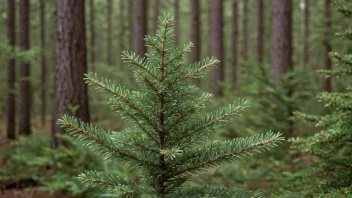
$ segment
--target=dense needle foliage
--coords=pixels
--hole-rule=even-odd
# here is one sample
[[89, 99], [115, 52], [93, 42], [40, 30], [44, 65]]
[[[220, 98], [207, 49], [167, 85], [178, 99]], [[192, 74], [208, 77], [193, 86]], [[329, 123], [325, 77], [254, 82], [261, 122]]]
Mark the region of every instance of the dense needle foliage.
[[208, 186], [183, 188], [182, 185], [193, 175], [215, 166], [236, 161], [244, 157], [267, 150], [283, 140], [279, 133], [268, 133], [245, 138], [238, 138], [226, 141], [209, 141], [208, 137], [240, 114], [249, 105], [248, 101], [240, 100], [207, 115], [199, 114], [213, 96], [208, 93], [197, 95], [198, 88], [186, 82], [191, 79], [202, 77], [205, 73], [215, 67], [218, 62], [215, 58], [209, 58], [188, 66], [184, 64], [185, 55], [191, 50], [192, 43], [188, 43], [180, 47], [175, 47], [175, 37], [173, 27], [173, 18], [169, 16], [159, 18], [159, 26], [156, 36], [147, 36], [145, 40], [150, 52], [143, 58], [129, 52], [124, 52], [122, 56], [123, 60], [135, 69], [135, 77], [141, 91], [132, 91], [103, 78], [99, 78], [96, 74], [90, 73], [86, 75], [86, 82], [104, 94], [108, 100], [113, 110], [118, 111], [129, 123], [129, 127], [120, 132], [106, 131], [85, 123], [73, 117], [65, 116], [58, 123], [85, 145], [109, 160], [119, 163], [129, 163], [131, 167], [139, 170], [141, 179], [139, 183], [124, 180], [118, 176], [95, 171], [87, 171], [79, 176], [80, 180], [88, 185], [104, 188], [109, 195], [125, 197], [259, 197], [262, 195], [257, 191], [245, 191], [237, 189], [228, 189], [224, 187], [212, 187]]

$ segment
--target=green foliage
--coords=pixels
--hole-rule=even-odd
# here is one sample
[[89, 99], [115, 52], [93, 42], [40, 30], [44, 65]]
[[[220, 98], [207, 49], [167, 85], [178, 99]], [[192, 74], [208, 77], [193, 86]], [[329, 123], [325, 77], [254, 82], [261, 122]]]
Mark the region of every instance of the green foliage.
[[173, 18], [168, 15], [159, 19], [159, 28], [156, 36], [147, 36], [145, 40], [150, 52], [143, 58], [129, 52], [124, 52], [121, 58], [135, 70], [135, 79], [141, 91], [132, 91], [103, 78], [99, 78], [96, 74], [90, 73], [86, 75], [86, 82], [94, 87], [106, 97], [111, 108], [119, 113], [128, 123], [129, 127], [120, 132], [106, 131], [90, 124], [85, 123], [73, 117], [64, 116], [58, 122], [64, 128], [85, 145], [101, 155], [107, 160], [119, 163], [125, 163], [138, 170], [142, 181], [136, 183], [112, 174], [95, 171], [88, 171], [80, 175], [79, 179], [90, 186], [101, 187], [109, 196], [131, 197], [261, 197], [260, 193], [256, 191], [233, 190], [222, 187], [214, 187], [206, 186], [200, 187], [182, 188], [184, 183], [193, 175], [212, 167], [233, 162], [256, 153], [260, 153], [274, 146], [284, 139], [278, 134], [270, 132], [265, 134], [224, 141], [208, 141], [208, 137], [239, 115], [249, 104], [246, 100], [240, 100], [206, 115], [201, 115], [201, 110], [205, 108], [213, 95], [209, 94], [197, 95], [198, 87], [186, 84], [189, 79], [201, 77], [219, 62], [214, 58], [209, 58], [188, 66], [184, 64], [185, 55], [190, 51], [193, 44], [189, 43], [179, 47], [175, 47], [175, 37], [172, 22]]
[[[297, 185], [293, 189], [289, 187], [288, 189], [292, 190], [294, 195], [298, 192], [301, 195], [315, 197], [351, 197], [352, 173], [352, 160], [351, 156], [352, 152], [352, 91], [351, 86], [347, 86], [346, 90], [342, 92], [323, 92], [317, 95], [318, 101], [325, 103], [325, 107], [332, 112], [322, 116], [311, 115], [299, 112], [294, 113], [296, 118], [303, 121], [315, 123], [315, 127], [322, 127], [321, 131], [307, 138], [297, 138], [292, 140], [294, 147], [302, 157], [308, 156], [311, 166], [293, 175], [295, 179], [299, 178], [300, 181], [306, 185]], [[348, 79], [352, 74], [352, 54], [343, 55], [334, 52], [329, 55], [338, 68], [330, 71], [326, 70], [317, 71], [328, 77], [339, 77]], [[350, 13], [352, 9], [352, 6], [349, 7], [338, 5], [339, 9], [346, 17], [351, 17]], [[336, 34], [339, 36], [344, 35], [343, 37], [351, 40], [352, 33], [350, 30], [341, 34]]]
[[[51, 193], [55, 193], [82, 194], [89, 191], [92, 192], [92, 189], [89, 189], [80, 183], [77, 178], [76, 175], [83, 170], [93, 168], [102, 168], [96, 156], [93, 155], [80, 147], [72, 144], [70, 148], [60, 147], [58, 149], [54, 150], [50, 148], [50, 138], [37, 135], [31, 135], [33, 136], [20, 137], [18, 141], [11, 142], [8, 148], [1, 150], [0, 159], [4, 162], [4, 166], [0, 170], [0, 181], [7, 182], [16, 181], [20, 183], [32, 178], [34, 183], [24, 187], [31, 187], [31, 185], [39, 185], [38, 190], [47, 191]], [[72, 143], [71, 136], [61, 136], [66, 140]]]

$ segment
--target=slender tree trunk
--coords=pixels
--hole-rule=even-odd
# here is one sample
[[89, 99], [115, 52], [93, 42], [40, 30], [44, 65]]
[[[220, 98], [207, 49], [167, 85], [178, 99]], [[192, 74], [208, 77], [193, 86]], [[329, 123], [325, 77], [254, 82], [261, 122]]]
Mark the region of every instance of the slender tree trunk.
[[[279, 86], [279, 80], [282, 75], [293, 68], [292, 55], [292, 0], [272, 0], [272, 36], [271, 43], [272, 41], [271, 50], [272, 75], [273, 83], [277, 86]], [[293, 134], [294, 122], [290, 120], [288, 122], [287, 136], [291, 138]], [[288, 103], [287, 105], [288, 117], [291, 117], [293, 109]], [[293, 90], [289, 90], [287, 95], [289, 98], [292, 96]]]
[[91, 49], [90, 54], [92, 69], [94, 73], [96, 70], [96, 54], [95, 47], [96, 49], [95, 39], [96, 35], [95, 28], [95, 15], [94, 0], [90, 0], [90, 22], [89, 20], [90, 25], [90, 29], [91, 35], [90, 39]]
[[243, 26], [243, 38], [242, 55], [242, 59], [245, 61], [249, 60], [248, 59], [248, 0], [244, 0], [243, 3], [243, 18], [242, 22]]
[[233, 0], [232, 5], [232, 41], [231, 45], [232, 53], [232, 76], [232, 85], [234, 88], [237, 82], [237, 75], [238, 57], [238, 0]]
[[[125, 33], [126, 29], [125, 22], [125, 7], [124, 0], [121, 0], [120, 3], [120, 27], [121, 25], [120, 32], [120, 49], [121, 53], [123, 50], [127, 50], [125, 48]], [[120, 58], [119, 61], [121, 69], [123, 69], [122, 65], [123, 63], [122, 58]]]
[[275, 85], [279, 85], [279, 80], [280, 76], [289, 70], [292, 66], [292, 0], [272, 0], [272, 38], [271, 52], [272, 74], [272, 78]]
[[211, 38], [210, 44], [211, 56], [217, 57], [220, 61], [217, 68], [213, 69], [211, 73], [211, 89], [214, 94], [218, 96], [223, 96], [224, 94], [223, 89], [219, 87], [219, 83], [223, 83], [224, 81], [224, 67], [223, 60], [224, 62], [223, 56], [224, 58], [223, 43], [223, 1], [221, 0], [210, 0], [210, 4], [211, 8], [210, 10], [211, 14], [210, 28], [211, 26], [210, 35], [210, 40]]
[[144, 40], [145, 36], [147, 33], [147, 0], [134, 0], [134, 26], [133, 30], [134, 36], [133, 51], [138, 55], [142, 57], [143, 57], [146, 52], [146, 49]]
[[175, 15], [175, 33], [176, 35], [175, 42], [177, 46], [179, 42], [179, 36], [180, 36], [179, 32], [180, 26], [180, 18], [179, 13], [180, 15], [179, 11], [180, 13], [179, 8], [179, 0], [175, 0], [174, 5], [175, 5], [174, 7], [175, 11], [174, 9]]
[[108, 49], [107, 56], [107, 63], [108, 65], [112, 65], [112, 0], [107, 0], [107, 51]]
[[[16, 129], [15, 125], [16, 107], [16, 97], [15, 93], [16, 71], [15, 59], [9, 59], [8, 62], [8, 91], [9, 89], [8, 96], [7, 118], [7, 137], [10, 139], [16, 139]], [[7, 14], [8, 12], [7, 25], [7, 36], [9, 43], [10, 47], [14, 47], [16, 43], [15, 39], [16, 35], [15, 28], [15, 1], [11, 0], [8, 0], [7, 5], [8, 5]]]
[[[325, 25], [325, 30], [324, 41], [323, 41], [325, 49], [325, 57], [326, 55], [325, 64], [325, 69], [327, 70], [331, 70], [332, 68], [332, 64], [331, 59], [330, 59], [328, 54], [332, 51], [332, 47], [330, 41], [329, 35], [329, 31], [330, 31], [332, 26], [331, 21], [331, 0], [325, 0], [325, 9], [324, 13], [326, 22]], [[324, 82], [324, 90], [328, 92], [331, 92], [332, 90], [331, 82], [331, 78], [326, 78]]]
[[[190, 39], [194, 46], [194, 47], [191, 54], [191, 63], [196, 62], [200, 60], [200, 52], [201, 48], [200, 43], [200, 20], [199, 22], [200, 15], [200, 11], [199, 0], [191, 0], [192, 18], [191, 26]], [[200, 79], [197, 79], [197, 83], [200, 87]]]
[[128, 49], [133, 50], [134, 40], [133, 30], [134, 28], [133, 21], [134, 23], [134, 11], [133, 7], [134, 9], [133, 3], [134, 5], [133, 1], [134, 2], [133, 0], [129, 0], [128, 3], [128, 12], [129, 28], [129, 44], [130, 48]]
[[306, 67], [309, 61], [309, 43], [310, 31], [309, 26], [310, 14], [310, 10], [309, 5], [310, 7], [309, 0], [305, 0], [304, 13], [304, 64]]
[[257, 59], [258, 63], [263, 63], [264, 61], [264, 0], [257, 0], [257, 14], [258, 12], [257, 17]]
[[[55, 71], [56, 75], [55, 102], [55, 109], [53, 117], [55, 123], [64, 114], [74, 115], [85, 122], [89, 122], [89, 114], [87, 94], [87, 87], [83, 79], [87, 69], [85, 35], [84, 2], [84, 0], [56, 0], [56, 66]], [[55, 125], [52, 135], [52, 147], [56, 148], [61, 145], [65, 146], [66, 144], [63, 140], [55, 137], [54, 135], [65, 132], [57, 125]]]
[[42, 127], [44, 127], [46, 122], [46, 101], [47, 79], [46, 81], [47, 71], [46, 59], [45, 48], [46, 48], [45, 41], [45, 0], [40, 0], [40, 29], [41, 47], [42, 51], [41, 60], [41, 87], [42, 85], [41, 96], [42, 103], [41, 110], [41, 119]]
[[[31, 95], [30, 72], [30, 65], [27, 63], [21, 63], [20, 70], [21, 83], [20, 88], [20, 109], [19, 132], [20, 134], [29, 135], [31, 134], [31, 123], [30, 125], [31, 117], [31, 99], [32, 99]], [[23, 50], [29, 50], [30, 46], [29, 41], [29, 15], [30, 5], [29, 0], [21, 0], [20, 3], [20, 45]]]
[[159, 0], [154, 0], [154, 8], [153, 23], [153, 31], [155, 35], [156, 33], [158, 28], [158, 24], [159, 10]]

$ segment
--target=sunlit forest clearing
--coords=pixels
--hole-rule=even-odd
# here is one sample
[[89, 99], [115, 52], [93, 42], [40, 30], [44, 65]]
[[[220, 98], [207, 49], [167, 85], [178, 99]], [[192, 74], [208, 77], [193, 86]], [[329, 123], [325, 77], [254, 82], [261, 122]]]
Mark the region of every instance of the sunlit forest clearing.
[[2, 65], [0, 71], [0, 198], [79, 198], [112, 197], [155, 198], [232, 197], [237, 198], [278, 197], [322, 197], [337, 198], [352, 197], [352, 18], [352, 2], [347, 0], [93, 0], [0, 0], [0, 37], [0, 58]]

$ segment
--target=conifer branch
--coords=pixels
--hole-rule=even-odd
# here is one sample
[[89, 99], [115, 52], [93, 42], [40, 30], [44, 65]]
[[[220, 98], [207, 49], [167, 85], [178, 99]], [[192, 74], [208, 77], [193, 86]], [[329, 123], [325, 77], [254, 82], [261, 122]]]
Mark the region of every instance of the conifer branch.
[[179, 162], [179, 164], [183, 160], [191, 160], [186, 167], [170, 175], [170, 178], [189, 172], [195, 173], [199, 169], [205, 168], [211, 166], [223, 163], [229, 163], [239, 158], [242, 158], [250, 155], [251, 156], [255, 153], [259, 153], [266, 150], [270, 147], [276, 146], [276, 144], [284, 140], [280, 135], [280, 133], [276, 134], [269, 132], [268, 134], [262, 135], [253, 136], [248, 138], [238, 138], [233, 140], [222, 142], [214, 141], [209, 145], [190, 152], [183, 155]]
[[135, 65], [147, 72], [149, 75], [156, 79], [158, 79], [158, 77], [152, 72], [148, 69], [147, 68], [142, 61], [138, 59], [138, 56], [133, 53], [129, 54], [129, 52], [128, 51], [124, 51], [122, 54], [122, 59], [124, 62], [131, 63], [133, 65]]

